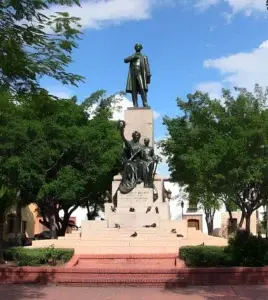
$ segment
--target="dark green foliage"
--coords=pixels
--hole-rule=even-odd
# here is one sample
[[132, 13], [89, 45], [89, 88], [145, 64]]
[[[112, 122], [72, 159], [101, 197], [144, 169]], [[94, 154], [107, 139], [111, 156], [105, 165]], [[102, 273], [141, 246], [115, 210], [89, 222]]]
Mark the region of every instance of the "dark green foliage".
[[[59, 235], [64, 235], [71, 215], [79, 206], [94, 206], [96, 213], [102, 207], [106, 196], [111, 187], [113, 176], [119, 173], [120, 165], [120, 157], [122, 146], [119, 132], [116, 126], [116, 122], [111, 120], [112, 114], [111, 107], [112, 97], [105, 98], [104, 91], [99, 92], [102, 101], [98, 106], [96, 102], [87, 103], [86, 108], [90, 109], [93, 104], [96, 109], [95, 113], [90, 116], [85, 109], [84, 103], [78, 104], [72, 99], [55, 99], [50, 97], [46, 91], [42, 90], [32, 95], [24, 95], [19, 98], [19, 105], [15, 104], [11, 95], [5, 92], [0, 93], [0, 104], [3, 110], [0, 109], [0, 182], [15, 190], [18, 196], [14, 203], [20, 202], [22, 206], [26, 205], [30, 202], [36, 202], [40, 209], [44, 225], [50, 229], [52, 225]], [[59, 210], [64, 211], [64, 218], [59, 218]]]
[[185, 246], [180, 248], [179, 252], [180, 256], [180, 258], [184, 260], [186, 265], [189, 267], [228, 267], [233, 265], [232, 262], [231, 256], [227, 253], [225, 252], [225, 248], [223, 247], [211, 246]]
[[240, 230], [234, 237], [229, 240], [229, 244], [227, 247], [207, 246], [191, 246], [181, 247], [179, 252], [180, 256], [185, 262], [187, 266], [192, 267], [228, 267], [232, 266], [251, 267], [260, 267], [268, 265], [268, 245], [267, 241], [261, 238], [254, 236], [250, 234], [244, 230]]
[[52, 247], [46, 248], [42, 248], [28, 249], [21, 247], [15, 247], [9, 249], [5, 254], [5, 259], [8, 261], [14, 261], [17, 266], [35, 266], [50, 265], [52, 266], [57, 265], [61, 265], [69, 261], [72, 257], [74, 253], [74, 249], [57, 249]]
[[243, 230], [239, 230], [234, 237], [229, 240], [229, 245], [226, 249], [226, 252], [231, 255], [232, 259], [235, 263], [235, 265], [240, 266], [259, 267], [264, 266], [268, 264], [268, 246], [267, 241], [259, 237], [254, 236]]
[[44, 76], [48, 76], [60, 81], [64, 84], [75, 84], [82, 79], [82, 77], [66, 71], [68, 65], [72, 62], [71, 55], [72, 50], [77, 47], [76, 41], [79, 37], [79, 29], [78, 18], [71, 17], [66, 13], [57, 13], [50, 15], [49, 9], [53, 4], [60, 5], [79, 5], [79, 0], [21, 0], [17, 1], [11, 0], [0, 0], [0, 85], [13, 91], [20, 92], [26, 92], [35, 90], [40, 88], [39, 83], [40, 78]]
[[237, 97], [232, 96], [230, 91], [224, 90], [221, 99], [211, 99], [208, 94], [198, 92], [187, 96], [187, 101], [177, 99], [178, 107], [184, 114], [174, 118], [164, 118], [164, 123], [168, 128], [169, 138], [161, 142], [165, 154], [168, 158], [168, 162], [171, 173], [172, 180], [182, 185], [187, 185], [190, 192], [202, 194], [213, 193], [218, 199], [223, 197], [229, 201], [233, 201], [242, 212], [246, 220], [246, 229], [250, 231], [250, 218], [253, 212], [267, 202], [268, 192], [267, 182], [268, 178], [267, 166], [268, 162], [268, 119], [267, 100], [268, 91], [256, 86], [255, 91], [251, 93], [244, 89], [237, 89]]

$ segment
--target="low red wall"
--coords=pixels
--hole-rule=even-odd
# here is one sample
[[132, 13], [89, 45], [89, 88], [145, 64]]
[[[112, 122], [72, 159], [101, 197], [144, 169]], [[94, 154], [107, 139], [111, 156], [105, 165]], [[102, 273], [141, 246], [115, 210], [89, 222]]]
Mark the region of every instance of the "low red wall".
[[37, 283], [46, 284], [50, 283], [55, 284], [94, 285], [113, 285], [117, 284], [121, 285], [133, 285], [164, 286], [168, 287], [174, 285], [230, 285], [253, 284], [268, 284], [268, 267], [260, 268], [176, 268], [132, 269], [113, 268], [107, 269], [95, 269], [59, 267], [52, 268], [38, 267], [0, 267], [0, 283]]

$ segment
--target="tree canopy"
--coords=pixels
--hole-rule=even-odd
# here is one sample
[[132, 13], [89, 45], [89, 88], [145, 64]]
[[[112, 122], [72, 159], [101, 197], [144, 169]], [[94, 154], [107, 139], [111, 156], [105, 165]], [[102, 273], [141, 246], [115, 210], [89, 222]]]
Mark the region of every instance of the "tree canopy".
[[225, 195], [239, 207], [246, 218], [246, 228], [250, 230], [250, 215], [267, 201], [268, 158], [266, 149], [268, 144], [268, 111], [266, 107], [267, 101], [267, 90], [264, 91], [257, 85], [253, 94], [244, 89], [236, 89], [237, 97], [233, 96], [229, 90], [224, 90], [221, 99], [211, 99], [208, 94], [197, 92], [187, 96], [188, 100], [184, 101], [179, 98], [177, 102], [179, 109], [183, 112], [183, 116], [172, 118], [165, 117], [164, 121], [169, 133], [169, 138], [161, 143], [164, 153], [168, 158], [168, 162], [171, 173], [172, 180], [188, 187], [190, 191], [200, 192], [205, 191], [220, 196]]
[[79, 0], [22, 0], [18, 1], [8, 0], [4, 0], [0, 2], [0, 86], [4, 87], [15, 92], [29, 92], [40, 88], [40, 77], [47, 76], [58, 80], [64, 84], [72, 84], [76, 85], [82, 78], [81, 76], [68, 72], [67, 67], [72, 61], [71, 54], [73, 49], [77, 46], [76, 41], [79, 37], [79, 19], [68, 15], [68, 13], [56, 13], [49, 16], [49, 8], [53, 5], [79, 5]]
[[[2, 108], [1, 112], [0, 131], [1, 142], [0, 149], [0, 180], [15, 190], [19, 196], [22, 206], [32, 202], [36, 202], [43, 217], [43, 224], [53, 229], [59, 234], [64, 234], [70, 217], [73, 211], [80, 206], [96, 205], [101, 209], [106, 193], [110, 188], [113, 176], [118, 173], [120, 167], [121, 141], [116, 122], [111, 120], [112, 113], [109, 106], [111, 102], [107, 100], [103, 90], [99, 93], [103, 99], [95, 109], [94, 116], [90, 116], [85, 108], [85, 103], [77, 104], [74, 99], [52, 99], [47, 92], [41, 89], [38, 94], [23, 96], [16, 103], [13, 96], [4, 91], [0, 98]], [[59, 210], [64, 210], [63, 220], [59, 216]]]

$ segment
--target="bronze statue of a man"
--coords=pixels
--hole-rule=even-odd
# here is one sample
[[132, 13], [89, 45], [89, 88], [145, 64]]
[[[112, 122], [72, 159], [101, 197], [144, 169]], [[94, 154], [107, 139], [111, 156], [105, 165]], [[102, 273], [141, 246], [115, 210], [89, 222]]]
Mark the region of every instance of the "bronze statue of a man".
[[147, 96], [148, 88], [148, 84], [150, 84], [151, 76], [148, 58], [140, 52], [143, 48], [141, 44], [136, 44], [134, 48], [136, 53], [129, 57], [125, 58], [124, 62], [130, 64], [126, 88], [126, 92], [132, 94], [133, 106], [138, 108], [138, 94], [140, 94], [143, 102], [143, 107], [148, 107]]

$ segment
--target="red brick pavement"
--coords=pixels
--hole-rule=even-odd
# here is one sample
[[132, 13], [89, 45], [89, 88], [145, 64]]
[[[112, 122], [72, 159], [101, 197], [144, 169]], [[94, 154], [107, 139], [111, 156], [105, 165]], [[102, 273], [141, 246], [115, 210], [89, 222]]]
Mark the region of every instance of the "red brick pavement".
[[0, 285], [0, 300], [40, 300], [112, 300], [183, 300], [263, 300], [268, 300], [268, 286], [224, 286], [180, 288], [172, 289], [155, 288], [111, 287], [104, 288], [92, 287], [76, 287], [28, 285]]

